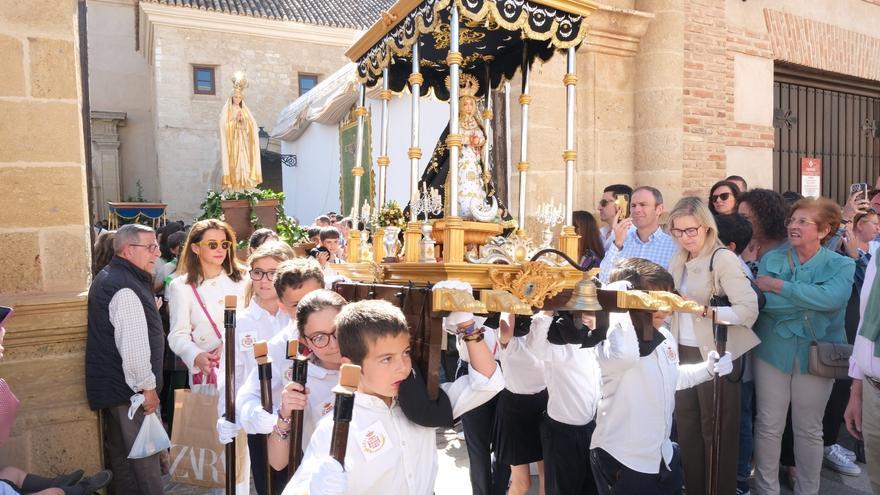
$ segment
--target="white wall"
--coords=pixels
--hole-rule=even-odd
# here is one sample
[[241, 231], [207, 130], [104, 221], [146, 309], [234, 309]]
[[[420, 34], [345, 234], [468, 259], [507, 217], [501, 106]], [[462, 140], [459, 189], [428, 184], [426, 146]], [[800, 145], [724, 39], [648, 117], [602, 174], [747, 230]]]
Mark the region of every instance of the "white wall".
[[[340, 210], [339, 191], [339, 138], [337, 125], [325, 125], [313, 122], [296, 141], [281, 141], [282, 154], [297, 154], [297, 167], [285, 167], [283, 171], [283, 185], [286, 197], [285, 210], [288, 215], [298, 218], [303, 224], [309, 224], [322, 213]], [[402, 205], [407, 204], [409, 196], [410, 169], [407, 151], [410, 146], [410, 95], [394, 96], [389, 104], [389, 139], [388, 152], [391, 162], [388, 169], [388, 200], [397, 200]], [[428, 161], [440, 135], [448, 122], [448, 104], [429, 98], [422, 98], [420, 103], [421, 121], [420, 143], [423, 153], [418, 172], [420, 176]], [[381, 100], [368, 100], [367, 105], [372, 116], [371, 157], [373, 178], [376, 182], [374, 190], [378, 196], [378, 169], [376, 162], [380, 154]]]

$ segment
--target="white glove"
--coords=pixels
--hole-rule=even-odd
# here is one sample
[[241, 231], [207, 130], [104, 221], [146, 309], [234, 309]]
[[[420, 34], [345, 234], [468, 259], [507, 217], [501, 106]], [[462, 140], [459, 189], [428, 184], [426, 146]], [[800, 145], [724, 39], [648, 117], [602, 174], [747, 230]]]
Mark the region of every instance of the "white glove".
[[258, 409], [256, 412], [256, 417], [254, 423], [256, 426], [256, 431], [253, 433], [260, 434], [267, 434], [272, 433], [273, 429], [276, 425], [278, 420], [276, 415], [268, 412], [263, 409]]
[[216, 426], [220, 442], [225, 445], [230, 443], [237, 437], [241, 427], [235, 423], [227, 421], [224, 417], [220, 417], [217, 422]]
[[312, 476], [309, 485], [309, 495], [341, 495], [345, 493], [347, 486], [347, 476], [342, 467], [334, 458], [327, 456], [321, 462]]
[[724, 357], [719, 357], [719, 355], [716, 351], [712, 351], [708, 354], [707, 365], [707, 369], [710, 375], [722, 377], [731, 373], [733, 369], [732, 357], [730, 352], [725, 352]]

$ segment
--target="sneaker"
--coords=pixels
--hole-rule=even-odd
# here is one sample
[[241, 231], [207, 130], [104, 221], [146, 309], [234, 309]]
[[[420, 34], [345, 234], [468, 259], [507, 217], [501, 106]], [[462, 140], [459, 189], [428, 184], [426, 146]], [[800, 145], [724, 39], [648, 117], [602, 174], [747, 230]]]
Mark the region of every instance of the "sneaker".
[[835, 445], [825, 448], [823, 463], [825, 466], [832, 470], [845, 475], [853, 476], [857, 476], [861, 474], [861, 469], [849, 458], [838, 449], [833, 448], [839, 446]]
[[750, 491], [748, 485], [744, 486], [746, 487], [742, 487], [738, 486], [736, 489], [736, 495], [750, 495]]
[[846, 448], [839, 444], [833, 444], [830, 449], [836, 450], [842, 454], [845, 457], [849, 459], [853, 462], [856, 462], [857, 458], [856, 453]]

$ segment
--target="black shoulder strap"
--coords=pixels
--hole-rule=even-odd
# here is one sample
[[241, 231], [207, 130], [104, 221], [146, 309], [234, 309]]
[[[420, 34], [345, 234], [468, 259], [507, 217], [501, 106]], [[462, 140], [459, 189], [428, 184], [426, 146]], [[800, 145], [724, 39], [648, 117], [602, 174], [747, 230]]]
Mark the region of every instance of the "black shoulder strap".
[[721, 250], [725, 250], [728, 248], [722, 247], [717, 247], [713, 252], [710, 258], [709, 271], [710, 273], [713, 272], [714, 260], [714, 258], [717, 252]]

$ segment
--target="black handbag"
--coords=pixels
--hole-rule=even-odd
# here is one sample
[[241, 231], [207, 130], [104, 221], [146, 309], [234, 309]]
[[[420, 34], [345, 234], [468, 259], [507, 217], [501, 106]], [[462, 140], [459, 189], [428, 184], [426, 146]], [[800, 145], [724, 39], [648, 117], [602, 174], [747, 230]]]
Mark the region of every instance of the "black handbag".
[[[713, 270], [715, 255], [718, 251], [728, 249], [722, 247], [716, 249], [711, 255], [709, 267], [709, 272], [712, 279], [712, 295], [708, 305], [716, 307], [720, 306], [727, 307], [732, 306], [727, 295], [717, 295]], [[766, 305], [766, 297], [754, 282], [754, 280], [744, 274], [748, 279], [753, 290], [756, 293], [759, 311]]]

